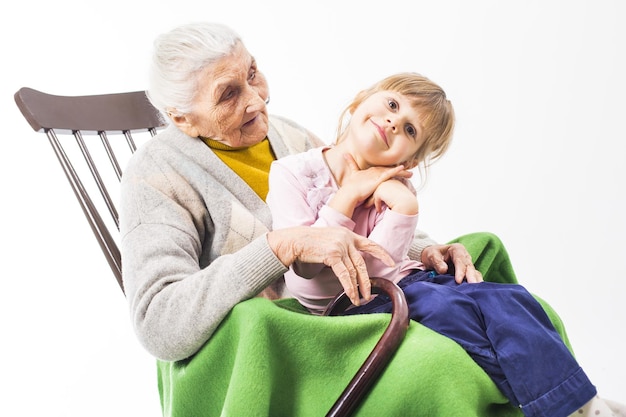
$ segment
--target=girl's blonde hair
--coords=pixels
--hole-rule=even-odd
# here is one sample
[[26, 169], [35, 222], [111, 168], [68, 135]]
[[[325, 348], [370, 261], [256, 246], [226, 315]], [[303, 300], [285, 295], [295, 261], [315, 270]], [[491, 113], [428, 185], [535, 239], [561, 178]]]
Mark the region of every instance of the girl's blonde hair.
[[360, 92], [344, 110], [341, 114], [338, 129], [337, 141], [339, 141], [349, 122], [345, 123], [345, 119], [354, 112], [357, 107], [367, 98], [380, 91], [392, 91], [400, 94], [408, 98], [413, 106], [420, 113], [422, 135], [424, 140], [423, 144], [412, 158], [412, 159], [403, 163], [412, 167], [418, 167], [424, 176], [428, 167], [446, 152], [450, 144], [454, 128], [455, 118], [453, 106], [442, 88], [427, 78], [419, 74], [411, 72], [405, 72], [386, 77], [369, 88]]

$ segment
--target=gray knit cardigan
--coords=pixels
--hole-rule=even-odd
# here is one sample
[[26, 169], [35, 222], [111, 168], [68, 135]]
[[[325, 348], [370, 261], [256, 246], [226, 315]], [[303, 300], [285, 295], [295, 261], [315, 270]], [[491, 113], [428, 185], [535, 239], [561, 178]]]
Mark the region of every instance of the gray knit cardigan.
[[[228, 312], [239, 302], [258, 295], [270, 285], [281, 282], [287, 267], [278, 260], [270, 248], [265, 235], [271, 228], [272, 221], [269, 209], [253, 190], [216, 156], [202, 140], [187, 136], [171, 124], [138, 150], [129, 162], [122, 179], [120, 215], [121, 246], [124, 286], [134, 329], [142, 345], [156, 358], [171, 361], [184, 359], [196, 353], [211, 336]], [[268, 137], [276, 158], [305, 151], [321, 143], [314, 135], [287, 119], [271, 115]], [[425, 246], [435, 243], [418, 231], [410, 255], [417, 258]]]

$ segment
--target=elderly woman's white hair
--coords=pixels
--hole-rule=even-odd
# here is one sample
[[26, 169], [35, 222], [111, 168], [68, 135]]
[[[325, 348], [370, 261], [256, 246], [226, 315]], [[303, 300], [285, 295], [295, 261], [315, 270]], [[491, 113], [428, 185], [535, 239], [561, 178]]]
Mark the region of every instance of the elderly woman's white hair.
[[152, 104], [165, 116], [174, 111], [178, 114], [185, 114], [190, 112], [192, 103], [197, 91], [198, 75], [205, 67], [212, 64], [232, 52], [234, 48], [241, 39], [237, 33], [228, 27], [217, 23], [198, 22], [180, 26], [157, 37], [154, 42], [154, 48], [151, 67], [149, 74], [149, 87], [147, 91], [147, 95]]

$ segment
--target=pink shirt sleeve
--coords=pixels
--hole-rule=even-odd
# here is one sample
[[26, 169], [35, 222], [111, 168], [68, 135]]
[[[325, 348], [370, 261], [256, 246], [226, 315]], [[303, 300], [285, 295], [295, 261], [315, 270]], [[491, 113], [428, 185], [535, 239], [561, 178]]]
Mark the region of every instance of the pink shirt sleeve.
[[398, 213], [386, 208], [382, 213], [377, 215], [377, 221], [368, 236], [368, 238], [385, 248], [392, 258], [397, 264], [393, 267], [389, 267], [375, 257], [365, 254], [365, 258], [370, 276], [385, 278], [396, 282], [405, 275], [405, 271], [422, 267], [421, 263], [409, 260], [408, 253], [418, 221], [418, 215], [411, 216]]

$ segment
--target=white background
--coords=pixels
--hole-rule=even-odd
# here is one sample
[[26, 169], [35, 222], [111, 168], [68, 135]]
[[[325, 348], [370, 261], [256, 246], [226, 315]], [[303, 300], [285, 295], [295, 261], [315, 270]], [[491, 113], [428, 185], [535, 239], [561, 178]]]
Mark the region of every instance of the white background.
[[197, 20], [220, 21], [238, 30], [270, 82], [271, 96], [270, 111], [296, 120], [330, 143], [339, 113], [358, 90], [393, 72], [419, 71], [443, 86], [456, 107], [458, 123], [451, 151], [434, 166], [420, 195], [421, 227], [441, 242], [472, 231], [492, 231], [501, 237], [508, 249], [521, 282], [557, 309], [565, 323], [577, 357], [603, 396], [626, 403], [626, 363], [624, 359], [626, 223], [624, 121], [626, 117], [626, 3], [620, 0], [506, 1], [319, 1], [302, 3], [285, 1], [105, 1], [14, 1], [0, 16], [3, 68], [0, 97], [3, 136], [1, 158], [2, 299], [0, 303], [2, 376], [0, 386], [3, 414], [17, 416], [158, 416], [159, 409], [154, 362], [135, 340], [123, 299], [43, 134], [34, 133], [16, 108], [12, 96], [23, 85], [50, 93], [73, 95], [143, 90], [153, 37], [179, 24]]

